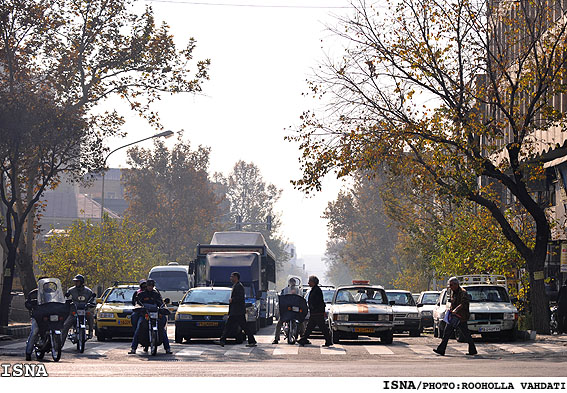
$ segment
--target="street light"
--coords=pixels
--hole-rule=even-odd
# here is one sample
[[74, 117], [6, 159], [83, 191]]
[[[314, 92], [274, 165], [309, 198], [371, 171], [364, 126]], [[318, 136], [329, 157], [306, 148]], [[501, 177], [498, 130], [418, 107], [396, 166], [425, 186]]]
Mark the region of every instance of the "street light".
[[106, 163], [110, 155], [119, 150], [132, 145], [151, 139], [156, 138], [163, 137], [168, 138], [175, 134], [172, 130], [167, 130], [149, 137], [144, 138], [127, 144], [119, 147], [115, 149], [108, 153], [104, 160], [103, 164], [102, 183], [101, 206], [101, 212], [100, 216], [101, 224], [103, 219], [104, 203], [104, 194]]

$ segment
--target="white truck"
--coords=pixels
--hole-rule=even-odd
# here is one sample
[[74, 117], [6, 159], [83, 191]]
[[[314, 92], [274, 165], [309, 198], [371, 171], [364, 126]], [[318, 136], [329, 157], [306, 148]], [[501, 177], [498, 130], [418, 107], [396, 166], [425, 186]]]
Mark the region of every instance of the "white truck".
[[169, 319], [174, 319], [179, 303], [185, 294], [193, 286], [193, 280], [189, 265], [180, 265], [176, 262], [171, 262], [167, 265], [161, 266], [156, 266], [151, 269], [147, 278], [155, 280], [156, 287], [160, 292], [163, 299], [170, 298], [170, 304], [168, 307], [172, 313]]

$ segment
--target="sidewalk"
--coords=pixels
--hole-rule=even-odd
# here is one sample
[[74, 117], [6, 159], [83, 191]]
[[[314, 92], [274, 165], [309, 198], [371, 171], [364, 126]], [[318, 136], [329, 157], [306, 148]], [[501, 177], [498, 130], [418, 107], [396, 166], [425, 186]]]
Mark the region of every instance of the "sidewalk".
[[28, 337], [31, 330], [31, 325], [27, 323], [11, 323], [6, 327], [0, 327], [0, 340], [7, 340], [12, 339], [23, 338]]

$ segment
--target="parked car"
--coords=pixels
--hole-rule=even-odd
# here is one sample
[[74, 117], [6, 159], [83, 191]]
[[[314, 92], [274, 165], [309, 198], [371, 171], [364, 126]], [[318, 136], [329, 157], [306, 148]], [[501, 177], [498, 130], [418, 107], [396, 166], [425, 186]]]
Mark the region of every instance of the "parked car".
[[425, 291], [420, 293], [417, 301], [417, 305], [420, 315], [421, 322], [421, 326], [422, 330], [429, 327], [433, 327], [433, 312], [436, 303], [439, 297], [440, 291]]
[[410, 337], [419, 337], [421, 332], [421, 322], [418, 308], [410, 292], [401, 290], [387, 290], [386, 292], [389, 300], [394, 302], [393, 306], [394, 324], [394, 332], [409, 332]]

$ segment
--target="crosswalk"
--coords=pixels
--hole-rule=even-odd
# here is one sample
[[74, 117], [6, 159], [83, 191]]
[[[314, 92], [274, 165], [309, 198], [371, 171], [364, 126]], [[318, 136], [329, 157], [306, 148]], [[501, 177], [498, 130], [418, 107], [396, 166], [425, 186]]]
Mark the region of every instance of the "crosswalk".
[[[172, 343], [173, 356], [180, 359], [188, 359], [204, 357], [212, 357], [244, 360], [255, 356], [264, 357], [289, 357], [310, 358], [314, 356], [319, 356], [323, 359], [334, 359], [350, 356], [364, 356], [391, 357], [396, 356], [426, 358], [437, 358], [433, 351], [438, 342], [432, 340], [430, 345], [413, 343], [409, 340], [395, 342], [390, 345], [384, 345], [376, 341], [344, 343], [338, 344], [328, 347], [321, 346], [323, 340], [316, 340], [313, 345], [302, 347], [285, 343], [273, 345], [261, 336], [257, 336], [259, 346], [253, 347], [247, 347], [243, 345], [229, 344], [224, 347], [215, 344], [211, 341], [192, 343], [178, 344]], [[477, 343], [477, 349], [480, 356], [487, 357], [517, 356], [521, 355], [530, 356], [567, 356], [567, 347], [561, 343]], [[69, 343], [64, 348], [64, 354], [79, 356], [88, 356], [94, 358], [109, 356], [113, 354], [121, 356], [127, 352], [130, 346], [129, 341], [118, 341], [104, 342], [88, 341], [84, 354], [78, 354], [75, 347]], [[20, 341], [12, 343], [0, 343], [0, 355], [19, 355], [24, 353], [25, 342]], [[467, 344], [451, 341], [445, 354], [449, 356], [461, 356], [469, 351]], [[137, 356], [146, 356], [140, 349]], [[158, 353], [164, 352], [161, 347]]]

